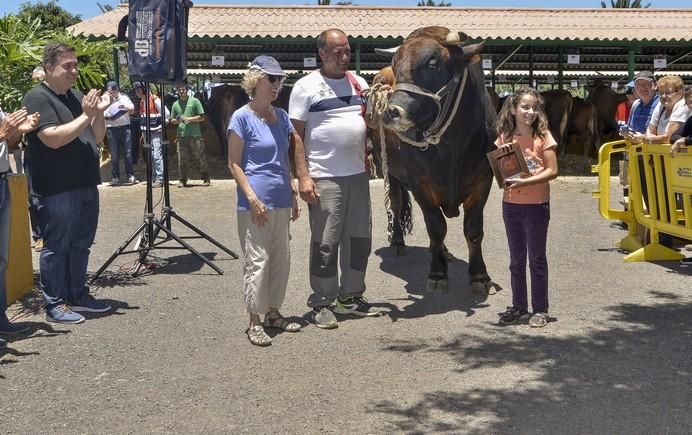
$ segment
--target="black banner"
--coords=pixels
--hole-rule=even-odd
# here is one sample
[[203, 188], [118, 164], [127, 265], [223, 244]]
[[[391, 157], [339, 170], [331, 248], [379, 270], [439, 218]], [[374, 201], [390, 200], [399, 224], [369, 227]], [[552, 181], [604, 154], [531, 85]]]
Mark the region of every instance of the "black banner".
[[129, 46], [128, 51], [128, 71], [132, 80], [162, 83], [180, 83], [185, 81], [187, 76], [186, 63], [186, 46], [189, 8], [193, 6], [191, 0], [130, 0], [129, 6], [128, 25]]

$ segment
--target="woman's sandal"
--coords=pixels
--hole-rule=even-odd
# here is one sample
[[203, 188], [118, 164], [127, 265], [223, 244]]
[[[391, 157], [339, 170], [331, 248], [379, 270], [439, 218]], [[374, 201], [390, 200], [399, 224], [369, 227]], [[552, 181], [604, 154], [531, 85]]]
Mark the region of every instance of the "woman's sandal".
[[291, 322], [283, 317], [276, 317], [266, 316], [263, 325], [268, 328], [273, 328], [280, 329], [287, 332], [297, 332], [301, 330], [301, 325], [295, 322]]
[[272, 339], [265, 332], [261, 325], [257, 325], [255, 326], [249, 327], [246, 331], [248, 337], [251, 343], [254, 345], [265, 347], [272, 344]]

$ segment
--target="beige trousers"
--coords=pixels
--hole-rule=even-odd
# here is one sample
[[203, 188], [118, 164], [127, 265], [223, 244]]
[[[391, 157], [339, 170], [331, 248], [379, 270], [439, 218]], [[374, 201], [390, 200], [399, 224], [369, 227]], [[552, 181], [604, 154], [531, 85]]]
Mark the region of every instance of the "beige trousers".
[[290, 267], [289, 228], [291, 208], [286, 208], [267, 210], [267, 223], [262, 228], [253, 223], [249, 211], [238, 210], [238, 233], [243, 255], [243, 288], [247, 314], [265, 314], [272, 308], [279, 309], [283, 302], [287, 286]]

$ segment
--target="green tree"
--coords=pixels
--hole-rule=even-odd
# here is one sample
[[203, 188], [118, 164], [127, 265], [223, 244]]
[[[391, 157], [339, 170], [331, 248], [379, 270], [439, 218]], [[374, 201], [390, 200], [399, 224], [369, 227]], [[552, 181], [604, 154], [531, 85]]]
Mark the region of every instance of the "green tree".
[[[651, 5], [651, 3], [647, 3], [647, 4], [643, 6], [641, 0], [610, 0], [610, 7], [613, 8], [649, 8]], [[609, 7], [606, 2], [602, 0], [601, 5], [602, 8], [607, 8]]]
[[33, 4], [29, 2], [22, 3], [16, 17], [25, 22], [29, 22], [34, 19], [40, 19], [43, 29], [47, 31], [52, 30], [63, 30], [70, 26], [78, 23], [83, 20], [80, 15], [74, 15], [59, 6], [54, 0], [50, 0], [49, 2], [45, 3], [38, 2]]
[[103, 87], [108, 76], [113, 76], [113, 49], [118, 44], [112, 40], [90, 41], [85, 37], [71, 34], [64, 28], [53, 30], [44, 25], [40, 17], [28, 19], [17, 14], [0, 17], [0, 87], [0, 100], [3, 110], [12, 111], [18, 109], [23, 96], [34, 84], [31, 79], [32, 70], [41, 63], [44, 48], [46, 43], [53, 40], [62, 42], [75, 47], [79, 63], [79, 74], [75, 86], [79, 89], [84, 90]]
[[19, 108], [22, 96], [32, 87], [31, 73], [35, 66], [40, 64], [45, 35], [41, 28], [41, 21], [37, 19], [26, 22], [12, 15], [7, 15], [0, 18], [0, 78], [0, 103], [5, 111], [13, 111]]

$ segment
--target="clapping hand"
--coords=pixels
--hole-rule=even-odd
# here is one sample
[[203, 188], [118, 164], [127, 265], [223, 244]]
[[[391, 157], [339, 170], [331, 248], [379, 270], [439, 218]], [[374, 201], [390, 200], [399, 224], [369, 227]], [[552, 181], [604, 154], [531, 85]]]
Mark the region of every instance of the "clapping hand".
[[30, 132], [36, 128], [40, 119], [40, 114], [37, 112], [33, 114], [29, 115], [26, 108], [22, 108], [6, 116], [6, 117], [0, 128], [0, 138], [6, 139], [17, 133], [24, 134]]
[[82, 101], [82, 108], [85, 114], [90, 118], [92, 118], [105, 111], [113, 102], [113, 96], [108, 92], [104, 92], [102, 95], [99, 90], [91, 89], [84, 97]]

